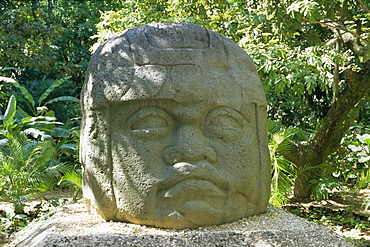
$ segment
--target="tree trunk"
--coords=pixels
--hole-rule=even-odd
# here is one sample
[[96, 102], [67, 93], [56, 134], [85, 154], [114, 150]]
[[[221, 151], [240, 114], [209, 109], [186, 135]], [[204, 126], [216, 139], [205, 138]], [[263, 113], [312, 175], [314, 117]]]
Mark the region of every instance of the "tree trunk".
[[301, 172], [303, 173], [299, 173], [294, 183], [294, 197], [297, 198], [306, 198], [310, 197], [312, 189], [310, 182], [311, 177], [310, 174], [309, 174], [305, 172]]
[[343, 73], [346, 83], [338, 93], [328, 113], [323, 119], [320, 127], [315, 135], [310, 138], [307, 142], [293, 142], [293, 151], [288, 153], [279, 153], [297, 166], [298, 172], [298, 176], [295, 182], [294, 189], [294, 196], [298, 198], [308, 198], [311, 194], [311, 187], [309, 182], [317, 171], [314, 167], [323, 163], [329, 154], [333, 152], [338, 145], [353, 121], [362, 105], [367, 102], [370, 89], [370, 60], [365, 63], [363, 68], [360, 72], [346, 71]]

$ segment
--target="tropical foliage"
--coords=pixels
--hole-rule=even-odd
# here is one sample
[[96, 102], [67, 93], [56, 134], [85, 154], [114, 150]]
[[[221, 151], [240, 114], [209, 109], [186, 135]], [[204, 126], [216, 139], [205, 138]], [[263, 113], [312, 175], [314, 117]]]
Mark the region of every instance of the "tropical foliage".
[[[2, 129], [0, 143], [0, 198], [13, 203], [15, 213], [23, 213], [25, 203], [33, 196], [46, 191], [59, 180], [62, 174], [69, 170], [69, 164], [60, 162], [60, 153], [54, 143], [52, 138], [46, 138], [42, 134], [40, 140], [27, 138], [27, 134], [42, 133], [40, 125], [54, 125], [53, 118], [43, 118], [42, 121], [36, 121], [40, 119], [24, 118], [18, 123], [15, 118], [17, 102], [14, 96], [11, 96], [8, 106], [5, 113], [2, 118]], [[25, 128], [27, 124], [35, 125], [39, 125], [39, 129], [31, 128]]]
[[291, 189], [293, 184], [296, 177], [296, 173], [294, 167], [294, 165], [278, 153], [281, 152], [288, 153], [292, 151], [291, 145], [287, 140], [291, 139], [294, 135], [294, 130], [290, 129], [284, 129], [280, 123], [271, 120], [268, 122], [269, 138], [269, 146], [271, 158], [272, 168], [271, 192], [270, 203], [276, 206], [281, 206], [288, 202], [289, 196], [292, 192]]

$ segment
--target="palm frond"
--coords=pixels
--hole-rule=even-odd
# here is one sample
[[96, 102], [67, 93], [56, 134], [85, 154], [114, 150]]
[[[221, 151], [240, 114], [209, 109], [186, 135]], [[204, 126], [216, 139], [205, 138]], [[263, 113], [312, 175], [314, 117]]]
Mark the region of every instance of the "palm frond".
[[52, 141], [38, 141], [30, 140], [23, 132], [9, 131], [4, 135], [7, 141], [2, 143], [0, 147], [0, 179], [2, 188], [6, 187], [6, 193], [1, 193], [0, 197], [6, 200], [13, 202], [15, 208], [19, 211], [24, 207], [24, 201], [31, 196], [38, 194], [45, 191], [58, 182], [63, 175], [72, 169], [70, 164], [62, 163], [57, 159], [59, 152]]
[[370, 196], [368, 196], [364, 201], [362, 205], [363, 206], [365, 211], [367, 211], [369, 209], [370, 205]]
[[61, 178], [59, 184], [63, 184], [65, 185], [67, 184], [75, 186], [75, 185], [81, 187], [82, 185], [82, 178], [81, 173], [75, 171], [71, 171], [67, 173]]
[[271, 192], [270, 203], [276, 206], [280, 206], [284, 204], [287, 200], [295, 177], [296, 177], [296, 170], [294, 164], [293, 164], [278, 153], [288, 153], [292, 151], [294, 147], [291, 141], [291, 136], [295, 133], [292, 131], [288, 131], [282, 128], [280, 124], [275, 122], [269, 121], [269, 131], [271, 131], [269, 134], [269, 146], [271, 159], [272, 169]]

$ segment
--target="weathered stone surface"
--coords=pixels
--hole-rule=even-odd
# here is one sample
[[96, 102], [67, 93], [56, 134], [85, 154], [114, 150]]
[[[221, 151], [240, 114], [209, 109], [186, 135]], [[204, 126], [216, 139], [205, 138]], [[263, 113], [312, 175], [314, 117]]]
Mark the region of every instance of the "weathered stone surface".
[[90, 247], [109, 246], [158, 246], [162, 247], [171, 246], [186, 246], [190, 247], [199, 246], [205, 247], [210, 246], [253, 246], [326, 247], [345, 247], [355, 246], [328, 228], [307, 221], [278, 208], [269, 206], [267, 212], [263, 214], [246, 218], [230, 223], [221, 225], [181, 230], [150, 227], [120, 222], [106, 222], [101, 217], [88, 213], [85, 204], [71, 204], [61, 209], [49, 219], [32, 223], [19, 233], [17, 238], [8, 247], [15, 247], [26, 246], [30, 247], [69, 246]]
[[131, 29], [109, 40], [97, 49], [90, 61], [82, 93], [81, 160], [84, 169], [83, 174], [84, 197], [89, 207], [108, 220], [129, 222], [167, 228], [188, 228], [225, 223], [266, 211], [270, 189], [270, 165], [267, 138], [266, 100], [255, 66], [244, 50], [227, 38], [197, 25], [187, 24], [153, 24]]

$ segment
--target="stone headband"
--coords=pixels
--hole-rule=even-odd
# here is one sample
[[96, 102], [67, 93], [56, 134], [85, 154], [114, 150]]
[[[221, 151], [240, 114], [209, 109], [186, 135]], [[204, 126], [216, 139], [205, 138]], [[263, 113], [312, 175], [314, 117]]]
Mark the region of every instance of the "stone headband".
[[[240, 102], [252, 102], [261, 105], [265, 105], [264, 93], [254, 65], [252, 61], [243, 49], [227, 38], [197, 25], [189, 24], [151, 24], [127, 30], [122, 34], [107, 41], [97, 49], [91, 59], [87, 72], [82, 101], [85, 107], [92, 109], [98, 109], [109, 104], [142, 99], [173, 99], [179, 101], [186, 101], [199, 100], [211, 97], [217, 98], [220, 91], [220, 100], [234, 97], [240, 94]], [[227, 83], [236, 84], [240, 87], [229, 87]]]

